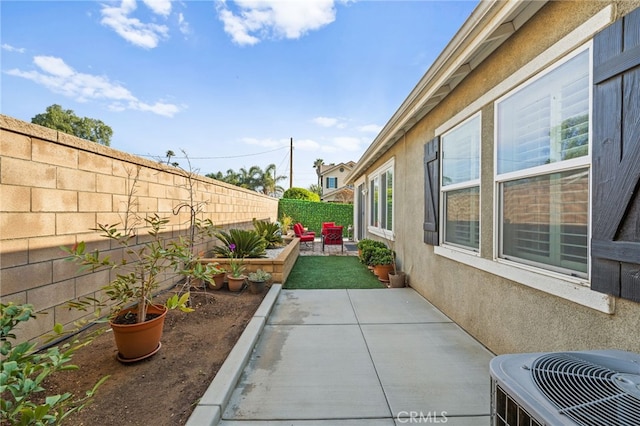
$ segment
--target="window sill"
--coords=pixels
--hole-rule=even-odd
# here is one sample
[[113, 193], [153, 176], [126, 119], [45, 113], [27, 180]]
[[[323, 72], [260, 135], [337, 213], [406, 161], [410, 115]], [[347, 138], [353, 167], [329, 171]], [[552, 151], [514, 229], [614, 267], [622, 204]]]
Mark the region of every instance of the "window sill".
[[366, 231], [371, 234], [375, 235], [384, 239], [392, 242], [395, 240], [393, 232], [388, 230], [384, 230], [381, 228], [373, 227], [369, 226]]
[[590, 290], [585, 281], [571, 278], [562, 279], [557, 276], [527, 269], [500, 261], [492, 261], [470, 254], [437, 245], [434, 249], [435, 254], [487, 272], [518, 283], [570, 301], [607, 314], [613, 314], [615, 310], [615, 298], [611, 296]]

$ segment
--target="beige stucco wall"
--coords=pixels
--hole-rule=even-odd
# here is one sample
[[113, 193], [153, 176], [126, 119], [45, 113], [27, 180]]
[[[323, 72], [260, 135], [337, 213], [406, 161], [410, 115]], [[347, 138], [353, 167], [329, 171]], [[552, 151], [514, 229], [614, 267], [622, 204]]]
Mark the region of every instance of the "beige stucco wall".
[[[0, 296], [3, 302], [32, 303], [40, 314], [36, 321], [30, 321], [20, 334], [28, 339], [49, 332], [55, 323], [69, 324], [82, 314], [66, 309], [67, 300], [94, 293], [110, 279], [108, 270], [86, 275], [77, 275], [77, 265], [63, 261], [65, 253], [59, 248], [86, 240], [102, 250], [110, 249], [107, 241], [91, 230], [98, 223], [122, 223], [129, 171], [140, 170], [136, 194], [138, 212], [142, 215], [155, 213], [171, 219], [167, 231], [172, 235], [185, 234], [189, 221], [188, 209], [183, 209], [176, 216], [172, 210], [189, 199], [184, 172], [59, 132], [0, 115]], [[215, 225], [228, 228], [250, 226], [253, 218], [271, 220], [277, 219], [278, 200], [261, 194], [200, 176], [195, 176], [195, 200], [201, 208], [200, 219], [211, 219]], [[173, 285], [179, 277], [166, 276], [164, 286]]]
[[[380, 159], [367, 170], [372, 172], [391, 157], [395, 157], [395, 246], [402, 269], [409, 275], [410, 285], [496, 354], [504, 353], [607, 348], [615, 348], [640, 352], [640, 341], [636, 334], [640, 321], [640, 305], [624, 300], [615, 300], [614, 313], [608, 314], [494, 275], [435, 254], [434, 248], [422, 242], [422, 226], [424, 206], [424, 189], [423, 154], [424, 144], [435, 136], [437, 128], [540, 54], [606, 6], [613, 5], [612, 22], [640, 5], [640, 0], [610, 2], [602, 1], [550, 2], [534, 17], [477, 68], [434, 109], [424, 117]], [[481, 258], [493, 260], [494, 231], [493, 174], [493, 99], [489, 99], [478, 109], [482, 112], [481, 233]]]

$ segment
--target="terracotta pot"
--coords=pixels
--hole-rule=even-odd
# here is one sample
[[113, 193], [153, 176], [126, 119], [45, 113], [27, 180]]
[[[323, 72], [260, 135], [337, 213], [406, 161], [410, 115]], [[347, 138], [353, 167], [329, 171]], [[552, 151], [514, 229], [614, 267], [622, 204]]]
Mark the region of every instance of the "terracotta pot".
[[243, 289], [242, 288], [244, 284], [246, 277], [247, 276], [242, 275], [238, 277], [234, 277], [230, 275], [227, 275], [228, 287], [230, 291], [234, 292], [238, 292]]
[[266, 281], [253, 281], [249, 280], [249, 289], [252, 294], [260, 294], [264, 291], [266, 283]]
[[213, 283], [209, 282], [207, 284], [207, 288], [211, 290], [221, 290], [224, 285], [224, 280], [225, 274], [226, 273], [222, 272], [221, 273], [214, 275], [213, 278], [214, 282]]
[[[150, 305], [147, 310], [148, 314], [158, 314], [159, 316], [143, 323], [129, 324], [116, 324], [110, 321], [118, 351], [118, 359], [124, 362], [132, 362], [144, 359], [156, 353], [159, 349], [167, 308], [160, 305]], [[135, 307], [121, 311], [122, 313], [136, 311]]]
[[389, 282], [388, 287], [391, 288], [400, 288], [405, 287], [406, 274], [403, 272], [399, 271], [395, 272], [397, 273], [389, 272], [388, 277], [389, 275]]
[[374, 274], [379, 277], [377, 278], [382, 282], [389, 282], [389, 275], [388, 277], [389, 272], [393, 270], [393, 265], [389, 264], [390, 265], [374, 265]]

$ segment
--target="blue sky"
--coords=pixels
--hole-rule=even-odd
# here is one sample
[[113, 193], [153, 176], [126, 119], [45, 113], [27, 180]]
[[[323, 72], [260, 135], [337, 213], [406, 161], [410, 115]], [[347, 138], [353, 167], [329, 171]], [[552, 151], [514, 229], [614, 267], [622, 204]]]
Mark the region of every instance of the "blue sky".
[[[167, 0], [81, 1], [0, 1], [1, 113], [27, 122], [54, 103], [73, 111], [79, 116], [100, 119], [113, 129], [112, 148], [154, 159], [163, 157], [167, 150], [185, 151], [201, 174], [257, 165], [264, 168], [273, 162], [279, 175], [289, 175], [289, 140], [294, 138], [293, 186], [306, 187], [318, 181], [312, 163], [319, 157], [327, 163], [356, 162], [479, 2], [475, 1], [373, 1], [313, 0], [171, 1]], [[289, 180], [280, 183], [287, 189]], [[176, 158], [185, 167], [185, 160]]]

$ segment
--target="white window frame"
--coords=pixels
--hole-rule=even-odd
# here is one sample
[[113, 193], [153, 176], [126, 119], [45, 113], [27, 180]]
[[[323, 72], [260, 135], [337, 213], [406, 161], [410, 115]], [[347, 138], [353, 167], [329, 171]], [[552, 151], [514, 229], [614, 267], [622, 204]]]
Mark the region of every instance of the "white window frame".
[[[525, 265], [514, 265], [498, 260], [495, 252], [492, 260], [484, 258], [447, 247], [434, 246], [434, 254], [505, 279], [607, 314], [614, 314], [616, 297], [591, 290], [588, 283], [581, 279], [538, 269], [532, 269]], [[586, 42], [590, 41], [595, 34], [613, 22], [614, 13], [611, 5], [608, 5], [593, 16], [494, 87], [489, 89], [481, 96], [436, 128], [435, 134], [441, 134], [461, 120], [492, 102], [523, 82], [545, 69]], [[494, 202], [493, 218], [497, 217], [496, 202]], [[497, 250], [497, 242], [494, 242], [494, 250]]]
[[[481, 169], [482, 147], [482, 113], [478, 111], [442, 134], [441, 141], [442, 160], [440, 163], [440, 210], [439, 214], [440, 220], [440, 237], [441, 245], [460, 250], [471, 252], [479, 255], [481, 244], [481, 234], [479, 231], [478, 242], [478, 248], [474, 248], [458, 244], [452, 243], [446, 241], [446, 210], [447, 206], [446, 199], [446, 193], [452, 191], [477, 187], [479, 192], [481, 189]], [[479, 142], [478, 151], [478, 174], [477, 178], [462, 182], [450, 184], [445, 186], [442, 181], [444, 178], [444, 161], [446, 155], [444, 144], [444, 138], [449, 134], [475, 119], [478, 119], [477, 128]], [[480, 216], [482, 201], [480, 197], [478, 208], [478, 213]], [[479, 216], [478, 227], [480, 231], [481, 218]]]
[[[554, 173], [585, 169], [589, 171], [588, 184], [589, 192], [591, 187], [591, 176], [590, 167], [591, 163], [592, 127], [592, 119], [589, 120], [588, 139], [588, 153], [584, 156], [568, 160], [559, 161], [515, 171], [498, 174], [498, 135], [499, 125], [498, 120], [499, 104], [503, 101], [520, 92], [536, 82], [550, 74], [572, 59], [586, 51], [588, 56], [589, 79], [588, 83], [588, 111], [592, 117], [592, 61], [592, 43], [588, 42], [574, 50], [543, 70], [539, 74], [517, 86], [494, 102], [494, 222], [494, 257], [497, 261], [512, 264], [517, 267], [526, 265], [536, 270], [553, 272], [562, 275], [567, 275], [578, 278], [581, 285], [589, 286], [589, 280], [590, 260], [589, 247], [587, 243], [587, 274], [573, 273], [567, 270], [563, 271], [557, 267], [539, 265], [519, 259], [512, 260], [501, 257], [502, 237], [503, 233], [501, 212], [502, 196], [501, 186], [506, 182], [514, 181], [518, 179], [549, 175]], [[591, 234], [591, 213], [589, 208], [587, 212], [588, 216], [587, 223], [587, 242]], [[591, 197], [590, 191], [588, 195], [589, 201]]]
[[[373, 172], [367, 176], [367, 196], [366, 200], [367, 206], [367, 232], [392, 241], [394, 240], [395, 233], [394, 232], [395, 226], [394, 226], [396, 214], [395, 213], [396, 204], [395, 199], [396, 199], [395, 184], [396, 179], [395, 166], [395, 158], [392, 158]], [[379, 183], [381, 180], [381, 176], [387, 173], [388, 171], [392, 171], [393, 177], [391, 186], [392, 192], [392, 208], [391, 229], [387, 229], [380, 226], [375, 226], [371, 224], [373, 215], [374, 214], [371, 199], [372, 195], [371, 190], [371, 185], [377, 178]], [[383, 206], [379, 197], [377, 213], [378, 220], [384, 216], [382, 214]], [[379, 185], [378, 189], [380, 194], [383, 192]]]

